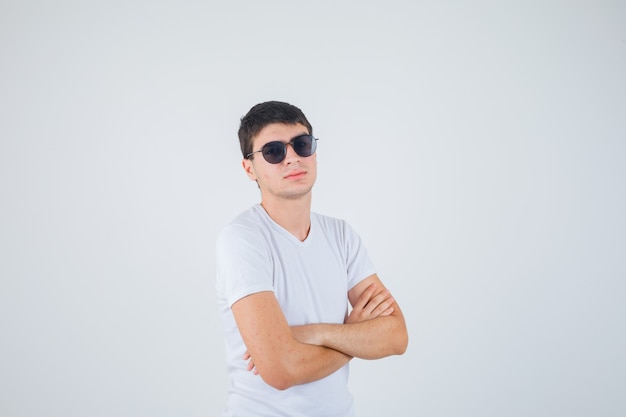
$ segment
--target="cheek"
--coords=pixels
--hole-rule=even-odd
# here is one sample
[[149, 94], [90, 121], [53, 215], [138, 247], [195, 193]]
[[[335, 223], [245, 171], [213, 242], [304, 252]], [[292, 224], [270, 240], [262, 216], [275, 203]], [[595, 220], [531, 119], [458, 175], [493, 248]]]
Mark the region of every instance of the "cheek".
[[271, 166], [270, 169], [260, 170], [256, 172], [258, 176], [263, 182], [268, 183], [273, 182], [273, 181], [277, 176], [277, 174], [272, 172]]

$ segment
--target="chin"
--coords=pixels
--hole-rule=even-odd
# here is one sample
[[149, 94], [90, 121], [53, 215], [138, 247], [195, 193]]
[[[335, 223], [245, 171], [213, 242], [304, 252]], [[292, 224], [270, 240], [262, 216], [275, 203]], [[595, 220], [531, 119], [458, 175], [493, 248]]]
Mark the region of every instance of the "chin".
[[310, 195], [312, 190], [312, 186], [309, 186], [309, 187], [296, 190], [287, 190], [280, 194], [281, 197], [285, 199], [296, 200]]

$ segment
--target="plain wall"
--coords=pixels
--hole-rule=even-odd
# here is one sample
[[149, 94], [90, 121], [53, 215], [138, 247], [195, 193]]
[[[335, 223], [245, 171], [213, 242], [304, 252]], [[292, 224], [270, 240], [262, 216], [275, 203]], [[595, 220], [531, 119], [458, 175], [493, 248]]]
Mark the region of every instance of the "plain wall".
[[313, 210], [348, 220], [362, 236], [379, 273], [405, 311], [411, 342], [406, 355], [377, 361], [353, 360], [351, 380], [358, 416], [626, 416], [626, 220], [626, 5], [620, 1], [388, 1], [248, 2], [155, 1], [4, 1], [0, 6], [0, 408], [2, 417], [165, 416], [219, 416], [226, 399], [225, 355], [214, 290], [214, 244], [218, 231], [237, 214], [260, 200], [258, 190], [242, 171], [236, 133], [240, 117], [255, 103], [276, 98], [303, 108], [318, 137], [319, 178], [314, 191]]

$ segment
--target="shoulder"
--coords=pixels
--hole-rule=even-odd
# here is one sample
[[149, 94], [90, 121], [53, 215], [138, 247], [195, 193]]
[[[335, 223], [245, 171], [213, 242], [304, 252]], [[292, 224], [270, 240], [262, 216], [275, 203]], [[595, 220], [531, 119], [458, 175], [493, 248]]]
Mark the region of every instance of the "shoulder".
[[320, 214], [312, 212], [311, 216], [313, 221], [315, 221], [320, 229], [327, 234], [332, 234], [344, 239], [349, 238], [357, 234], [351, 226], [345, 219], [338, 218]]
[[347, 222], [343, 219], [333, 217], [314, 212], [311, 212], [311, 216], [312, 220], [317, 222], [320, 226], [327, 227], [343, 227]]
[[352, 233], [355, 231], [346, 220], [317, 213], [311, 212], [311, 219], [317, 223], [319, 227], [328, 231], [333, 231], [341, 233], [342, 235], [346, 233]]
[[217, 242], [218, 246], [227, 246], [236, 245], [246, 241], [249, 244], [255, 242], [263, 241], [266, 233], [263, 220], [257, 206], [254, 206], [249, 209], [237, 215], [230, 223], [223, 227], [218, 235]]
[[236, 226], [253, 227], [257, 227], [261, 224], [263, 220], [262, 215], [262, 208], [257, 204], [242, 212], [235, 216], [227, 226]]

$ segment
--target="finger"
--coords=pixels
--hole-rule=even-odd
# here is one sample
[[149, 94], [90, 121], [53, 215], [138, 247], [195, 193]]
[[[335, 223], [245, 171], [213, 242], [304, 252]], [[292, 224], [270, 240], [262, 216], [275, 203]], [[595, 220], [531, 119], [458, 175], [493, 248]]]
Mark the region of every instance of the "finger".
[[376, 284], [370, 284], [372, 285], [368, 286], [358, 299], [354, 306], [355, 309], [363, 309], [368, 303], [374, 294], [375, 291], [377, 287]]
[[373, 297], [371, 299], [365, 307], [364, 309], [371, 313], [382, 303], [391, 298], [391, 294], [388, 290], [384, 290], [379, 293]]
[[395, 301], [393, 297], [391, 297], [382, 302], [373, 310], [371, 314], [378, 316], [380, 315], [393, 305]]
[[394, 309], [393, 307], [390, 307], [388, 308], [377, 316], [378, 317], [383, 317], [391, 315], [393, 313]]
[[378, 285], [374, 284], [369, 285], [366, 289], [361, 295], [357, 301], [355, 307], [359, 305], [362, 309], [371, 299], [375, 294], [376, 288], [377, 290], [377, 286]]

